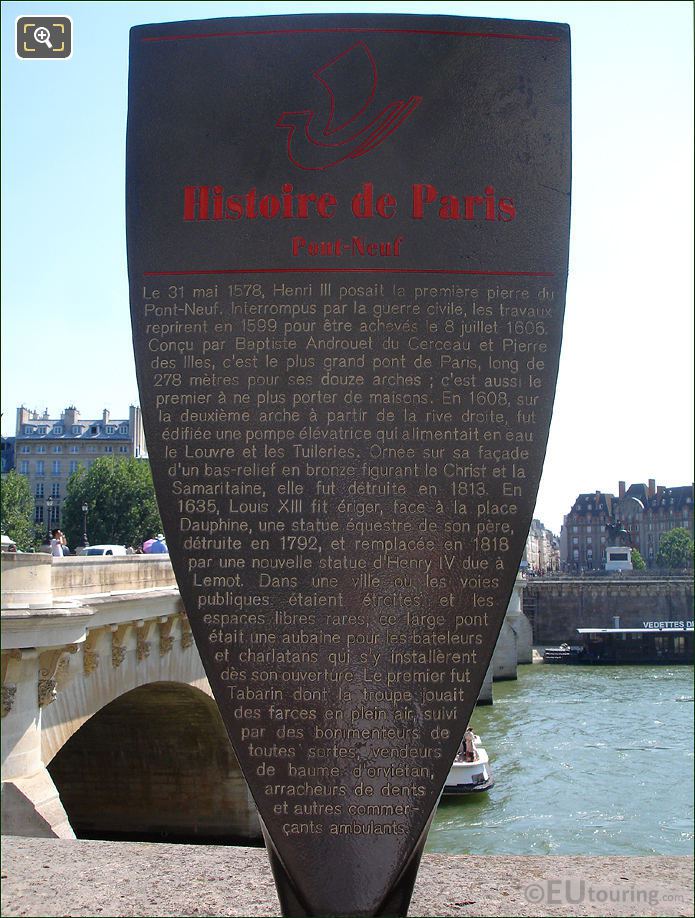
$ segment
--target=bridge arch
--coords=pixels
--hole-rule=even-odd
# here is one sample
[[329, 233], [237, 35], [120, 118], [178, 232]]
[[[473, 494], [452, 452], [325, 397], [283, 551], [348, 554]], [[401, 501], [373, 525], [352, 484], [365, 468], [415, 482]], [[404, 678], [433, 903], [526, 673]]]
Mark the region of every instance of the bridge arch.
[[80, 837], [239, 842], [260, 837], [256, 812], [214, 700], [200, 688], [179, 682], [158, 680], [129, 690], [99, 709], [76, 730], [47, 765], [75, 834]]
[[130, 619], [113, 626], [90, 626], [83, 643], [72, 645], [74, 653], [63, 653], [60, 664], [55, 670], [55, 700], [44, 705], [41, 712], [41, 760], [46, 766], [81, 726], [99, 710], [133, 689], [156, 682], [174, 682], [196, 687], [207, 694], [212, 695], [203, 667], [184, 618], [170, 601], [158, 605], [157, 610], [165, 614], [139, 621]]

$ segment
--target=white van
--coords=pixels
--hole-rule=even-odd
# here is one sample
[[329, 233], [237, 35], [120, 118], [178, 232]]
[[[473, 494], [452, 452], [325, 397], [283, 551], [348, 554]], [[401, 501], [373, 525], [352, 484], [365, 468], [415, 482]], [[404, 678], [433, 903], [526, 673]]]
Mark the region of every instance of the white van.
[[18, 551], [16, 544], [10, 537], [3, 533], [1, 536], [1, 550], [4, 552], [13, 552], [13, 553]]
[[99, 545], [91, 546], [83, 550], [81, 554], [83, 556], [126, 556], [126, 547], [122, 545], [116, 545], [106, 544], [104, 545]]

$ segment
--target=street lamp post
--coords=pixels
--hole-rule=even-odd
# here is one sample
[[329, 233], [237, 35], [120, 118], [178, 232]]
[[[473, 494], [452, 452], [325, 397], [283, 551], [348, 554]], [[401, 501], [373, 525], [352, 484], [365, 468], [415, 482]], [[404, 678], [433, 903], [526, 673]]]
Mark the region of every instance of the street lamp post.
[[50, 545], [52, 535], [51, 528], [52, 516], [52, 512], [54, 501], [52, 496], [49, 496], [46, 501], [47, 515], [47, 540]]
[[87, 532], [87, 517], [89, 508], [87, 503], [83, 503], [81, 508], [83, 516], [83, 533], [81, 546], [83, 550], [89, 547]]

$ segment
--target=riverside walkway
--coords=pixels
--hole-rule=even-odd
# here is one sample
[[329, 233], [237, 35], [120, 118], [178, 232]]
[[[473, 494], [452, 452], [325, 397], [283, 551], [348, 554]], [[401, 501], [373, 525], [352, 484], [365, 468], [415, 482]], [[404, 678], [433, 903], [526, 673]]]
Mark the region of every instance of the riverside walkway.
[[[245, 916], [249, 918], [280, 915], [266, 852], [259, 848], [4, 837], [3, 841], [2, 916], [114, 916], [159, 916]], [[410, 916], [649, 916], [684, 916], [693, 914], [693, 857], [578, 857], [500, 856], [488, 857], [424, 855], [410, 908]]]

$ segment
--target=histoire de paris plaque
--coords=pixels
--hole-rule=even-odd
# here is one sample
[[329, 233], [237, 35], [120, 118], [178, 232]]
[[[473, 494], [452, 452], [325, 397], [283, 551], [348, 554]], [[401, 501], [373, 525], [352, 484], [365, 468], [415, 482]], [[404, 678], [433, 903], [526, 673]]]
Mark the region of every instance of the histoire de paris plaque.
[[127, 224], [132, 326], [147, 443], [170, 553], [195, 640], [241, 767], [258, 807], [284, 915], [405, 915], [429, 824], [478, 695], [512, 591], [535, 502], [547, 440], [559, 359], [568, 258], [570, 163], [569, 28], [560, 24], [451, 17], [358, 14], [241, 18], [145, 25], [131, 31], [127, 167]]

